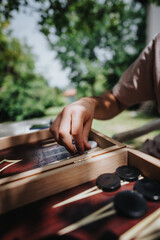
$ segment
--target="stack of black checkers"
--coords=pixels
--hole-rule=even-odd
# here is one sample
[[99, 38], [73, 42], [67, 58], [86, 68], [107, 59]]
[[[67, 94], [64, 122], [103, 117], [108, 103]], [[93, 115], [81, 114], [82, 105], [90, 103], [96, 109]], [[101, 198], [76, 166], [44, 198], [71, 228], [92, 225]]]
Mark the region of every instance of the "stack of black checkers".
[[115, 191], [119, 189], [121, 185], [121, 181], [133, 182], [136, 181], [133, 190], [122, 191], [116, 194], [113, 200], [114, 204], [114, 207], [118, 213], [124, 216], [132, 218], [137, 218], [143, 216], [147, 211], [147, 204], [146, 200], [155, 201], [159, 201], [160, 199], [160, 183], [155, 180], [146, 178], [139, 180], [138, 179], [141, 173], [138, 169], [132, 166], [126, 165], [117, 168], [115, 173], [105, 173], [101, 175], [97, 178], [96, 183], [97, 187], [101, 189], [106, 192], [110, 192]]
[[126, 165], [124, 166], [118, 167], [115, 174], [113, 173], [105, 173], [101, 175], [97, 178], [96, 183], [97, 187], [103, 190], [104, 191], [109, 192], [114, 191], [120, 188], [121, 184], [121, 180], [130, 181], [128, 182], [136, 181], [141, 173], [140, 172], [137, 168], [130, 166]]

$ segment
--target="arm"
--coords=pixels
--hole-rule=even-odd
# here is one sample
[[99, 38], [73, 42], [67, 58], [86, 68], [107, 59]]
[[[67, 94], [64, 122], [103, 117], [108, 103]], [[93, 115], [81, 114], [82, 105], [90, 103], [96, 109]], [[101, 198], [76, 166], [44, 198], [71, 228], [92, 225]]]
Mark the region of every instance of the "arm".
[[91, 147], [88, 143], [88, 137], [89, 133], [92, 123], [93, 118], [104, 120], [109, 119], [115, 116], [119, 113], [126, 108], [125, 105], [121, 104], [114, 96], [110, 91], [99, 97], [95, 97], [91, 98], [87, 97], [81, 99], [64, 108], [59, 114], [51, 126], [50, 129], [53, 135], [59, 144], [61, 144], [65, 146], [71, 154], [75, 154], [76, 152], [72, 142], [70, 134], [71, 134], [75, 142], [77, 150], [81, 155], [85, 149], [89, 149]]
[[105, 93], [101, 97], [83, 98], [75, 102], [62, 110], [56, 119], [53, 123], [50, 129], [57, 142], [65, 146], [69, 150], [71, 154], [75, 154], [76, 152], [72, 143], [70, 134], [72, 134], [74, 140], [78, 151], [80, 154], [83, 153], [85, 148], [89, 150], [88, 137], [89, 133], [92, 123], [93, 118], [104, 120], [112, 118], [118, 114], [129, 106], [148, 100], [157, 99], [160, 111], [160, 69], [159, 65], [160, 59], [160, 32], [144, 50], [139, 57], [126, 71], [123, 75], [121, 79], [112, 90], [112, 92]]
[[107, 120], [112, 118], [119, 114], [121, 112], [128, 107], [126, 107], [126, 106], [119, 101], [118, 100], [114, 95], [112, 92], [107, 92], [105, 93], [99, 97], [95, 98], [96, 100], [96, 104], [94, 116], [95, 119], [103, 120]]

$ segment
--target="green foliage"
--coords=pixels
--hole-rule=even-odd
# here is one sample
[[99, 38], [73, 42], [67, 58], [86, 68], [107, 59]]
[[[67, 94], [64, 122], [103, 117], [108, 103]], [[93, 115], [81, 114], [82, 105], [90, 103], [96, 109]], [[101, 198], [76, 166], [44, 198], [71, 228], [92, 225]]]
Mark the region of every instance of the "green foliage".
[[[101, 85], [101, 89], [107, 88], [110, 89], [119, 79], [125, 70], [139, 54], [145, 45], [145, 31], [146, 7], [131, 0], [127, 1], [121, 0], [117, 1], [109, 0], [103, 1], [91, 0], [87, 1], [83, 0], [70, 1], [54, 0], [47, 3], [40, 2], [42, 3], [40, 10], [41, 18], [40, 22], [41, 30], [46, 36], [52, 47], [57, 53], [57, 58], [59, 58], [64, 68], [68, 67], [71, 69], [70, 78], [73, 83], [77, 84], [79, 88], [84, 88], [85, 83], [90, 85], [92, 95], [99, 94], [95, 87], [100, 78], [106, 79], [105, 84]], [[55, 32], [56, 38], [52, 37]]]
[[[136, 0], [121, 0], [117, 1], [111, 0], [77, 0], [73, 1], [67, 0], [35, 0], [31, 1], [25, 0], [21, 1], [17, 0], [13, 3], [3, 0], [3, 15], [6, 16], [6, 12], [11, 17], [13, 9], [19, 10], [23, 6], [27, 5], [32, 8], [33, 4], [35, 9], [40, 15], [40, 19], [39, 23], [41, 31], [45, 34], [52, 48], [57, 54], [57, 58], [61, 61], [63, 68], [70, 68], [70, 79], [80, 89], [84, 89], [84, 86], [88, 87], [88, 91], [93, 95], [97, 95], [101, 91], [96, 89], [97, 82], [101, 83], [100, 88], [102, 92], [104, 88], [111, 89], [121, 76], [126, 69], [136, 58], [144, 47], [145, 43], [146, 4], [150, 1]], [[99, 80], [103, 78], [105, 82]], [[152, 0], [152, 2], [157, 2], [159, 1]]]
[[135, 0], [121, 0], [117, 1], [111, 0], [77, 0], [73, 1], [67, 0], [35, 0], [31, 1], [23, 0], [21, 1], [17, 0], [13, 3], [3, 0], [6, 4], [3, 8], [4, 15], [11, 16], [13, 8], [19, 10], [20, 6], [28, 5], [30, 8], [34, 3], [34, 10], [38, 11], [40, 15], [40, 19], [39, 23], [41, 31], [45, 34], [51, 46], [57, 54], [57, 58], [61, 61], [63, 68], [70, 68], [70, 80], [77, 85], [79, 89], [84, 89], [84, 86], [88, 87], [88, 91], [93, 95], [99, 94], [100, 91], [95, 88], [100, 79], [105, 79], [105, 84], [103, 81], [100, 87], [101, 91], [105, 88], [110, 89], [119, 79], [128, 66], [132, 63], [142, 50], [145, 44], [146, 3], [149, 1]]
[[31, 49], [26, 44], [22, 45], [17, 39], [11, 37], [10, 33], [5, 30], [6, 23], [1, 23], [0, 38], [0, 97], [0, 121], [30, 119], [28, 118], [44, 116], [46, 108], [57, 105], [62, 104], [60, 99], [57, 100], [57, 96], [59, 93], [58, 89], [49, 88], [46, 79], [42, 76], [35, 73], [35, 67], [34, 60], [35, 58], [31, 52]]

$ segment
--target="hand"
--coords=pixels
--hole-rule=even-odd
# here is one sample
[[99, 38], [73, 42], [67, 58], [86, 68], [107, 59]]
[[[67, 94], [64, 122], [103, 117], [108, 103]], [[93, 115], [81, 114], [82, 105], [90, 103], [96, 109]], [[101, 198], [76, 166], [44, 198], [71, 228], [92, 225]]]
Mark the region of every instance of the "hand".
[[73, 138], [77, 149], [79, 154], [83, 153], [85, 149], [90, 149], [90, 145], [88, 143], [88, 137], [94, 115], [96, 104], [96, 100], [93, 98], [87, 98], [87, 97], [79, 100], [64, 108], [59, 114], [55, 120], [52, 124], [50, 128], [50, 130], [56, 140], [59, 144], [64, 145], [69, 152], [73, 155], [77, 153], [72, 143], [71, 134]]

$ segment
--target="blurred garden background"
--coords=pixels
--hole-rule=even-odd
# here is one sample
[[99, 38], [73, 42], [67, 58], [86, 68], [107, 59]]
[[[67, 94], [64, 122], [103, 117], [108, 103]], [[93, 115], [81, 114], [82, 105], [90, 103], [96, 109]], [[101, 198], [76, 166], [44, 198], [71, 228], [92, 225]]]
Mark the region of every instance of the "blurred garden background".
[[[126, 69], [137, 57], [146, 45], [160, 29], [160, 4], [159, 0], [121, 0], [117, 1], [111, 0], [76, 0], [72, 1], [68, 0], [17, 0], [1, 0], [0, 3], [0, 129], [9, 129], [10, 124], [17, 123], [13, 128], [18, 128], [23, 121], [30, 120], [29, 124], [32, 125], [31, 119], [34, 119], [34, 123], [43, 123], [45, 118], [47, 123], [54, 119], [61, 109], [66, 105], [84, 96], [97, 96], [107, 90], [110, 90], [118, 81]], [[152, 120], [159, 118], [159, 114], [157, 110], [155, 102], [149, 102], [134, 106], [113, 119], [106, 121], [102, 121], [94, 120], [92, 127], [101, 132], [111, 137], [115, 134], [142, 126]], [[29, 19], [35, 18], [37, 30], [45, 40], [46, 46], [46, 53], [41, 54], [41, 58], [45, 60], [47, 68], [41, 66], [37, 67], [37, 63], [40, 56], [36, 55], [34, 49], [37, 45], [38, 52], [41, 53], [41, 40], [37, 38], [35, 45], [30, 44], [34, 35], [23, 39], [16, 35], [14, 20], [21, 14], [20, 22], [24, 32], [27, 27], [26, 22], [23, 23], [23, 16], [27, 15]], [[160, 131], [158, 130], [125, 143], [139, 149], [146, 138], [152, 138]], [[0, 137], [11, 134], [7, 132], [0, 132]], [[47, 56], [47, 51], [53, 54], [53, 58]], [[51, 65], [51, 61], [59, 63], [59, 65]], [[56, 73], [60, 65], [60, 74]]]

